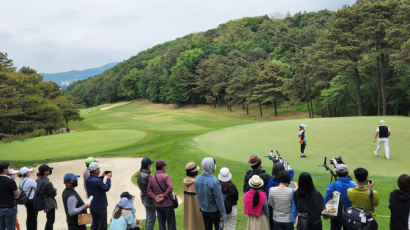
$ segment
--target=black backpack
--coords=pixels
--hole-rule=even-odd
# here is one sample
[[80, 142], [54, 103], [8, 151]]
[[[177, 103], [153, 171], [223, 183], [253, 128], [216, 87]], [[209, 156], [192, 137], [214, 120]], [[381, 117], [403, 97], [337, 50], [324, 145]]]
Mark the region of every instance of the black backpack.
[[[44, 210], [44, 203], [43, 199], [42, 199], [40, 194], [41, 188], [43, 186], [39, 186], [41, 187], [37, 189], [34, 195], [33, 200], [33, 207], [35, 211], [40, 211]], [[43, 185], [42, 183], [41, 185]]]
[[[16, 203], [20, 205], [25, 205], [28, 201], [29, 200], [28, 197], [23, 191], [24, 184], [25, 184], [27, 180], [25, 181], [24, 181], [22, 185], [18, 188], [20, 189], [20, 193], [18, 198], [16, 198]], [[31, 193], [31, 190], [30, 191]]]
[[[371, 213], [367, 211], [362, 208], [356, 207], [350, 207], [343, 211], [343, 218], [344, 226], [347, 226], [349, 230], [377, 230], [378, 226], [376, 221], [373, 217], [372, 213]], [[374, 193], [372, 189], [369, 189], [369, 195], [371, 203], [371, 207], [373, 213], [374, 211]]]

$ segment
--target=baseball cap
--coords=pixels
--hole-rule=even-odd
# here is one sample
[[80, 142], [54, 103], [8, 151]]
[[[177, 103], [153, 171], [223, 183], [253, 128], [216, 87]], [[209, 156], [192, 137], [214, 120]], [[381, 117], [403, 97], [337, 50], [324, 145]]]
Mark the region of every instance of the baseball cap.
[[94, 162], [98, 162], [98, 160], [96, 160], [96, 159], [92, 157], [88, 157], [85, 161], [85, 163], [89, 165], [90, 164]]
[[19, 171], [12, 168], [10, 168], [8, 172], [9, 175], [11, 175], [19, 173]]
[[89, 166], [89, 168], [88, 166], [89, 171], [94, 171], [100, 168], [102, 168], [102, 165], [97, 163], [98, 162], [92, 162]]
[[42, 174], [43, 176], [44, 172], [54, 169], [52, 168], [54, 167], [51, 167], [45, 164], [44, 164], [40, 166], [39, 166], [38, 170], [41, 176]]
[[79, 175], [76, 175], [72, 173], [66, 173], [64, 176], [64, 183], [68, 181], [69, 180], [74, 180], [80, 177]]
[[385, 123], [385, 121], [384, 120], [380, 120], [380, 124], [384, 125]]
[[300, 127], [304, 128], [308, 126], [306, 124], [302, 124], [301, 123]]
[[343, 173], [347, 173], [348, 171], [348, 167], [344, 164], [338, 164], [336, 168], [336, 172]]
[[34, 170], [32, 168], [30, 169], [26, 167], [23, 167], [19, 170], [20, 174], [24, 175], [29, 172], [32, 172]]
[[152, 164], [156, 162], [154, 160], [153, 162], [150, 158], [146, 157], [145, 159], [144, 157], [141, 163], [142, 166], [147, 166]]

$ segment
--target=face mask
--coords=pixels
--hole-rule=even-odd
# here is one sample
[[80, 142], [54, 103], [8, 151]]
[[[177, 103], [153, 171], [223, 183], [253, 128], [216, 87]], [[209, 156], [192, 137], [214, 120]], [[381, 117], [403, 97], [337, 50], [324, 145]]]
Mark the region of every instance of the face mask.
[[17, 176], [18, 175], [14, 174], [12, 176], [11, 174], [11, 179], [14, 180], [15, 180]]
[[78, 186], [78, 182], [76, 179], [75, 181], [71, 183], [72, 188], [73, 187], [77, 187]]

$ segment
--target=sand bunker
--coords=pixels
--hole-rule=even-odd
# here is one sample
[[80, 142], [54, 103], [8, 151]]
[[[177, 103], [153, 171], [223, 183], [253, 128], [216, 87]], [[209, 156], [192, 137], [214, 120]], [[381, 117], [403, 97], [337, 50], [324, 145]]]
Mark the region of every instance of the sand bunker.
[[[116, 203], [120, 201], [120, 194], [126, 190], [135, 196], [134, 204], [137, 211], [135, 216], [139, 219], [145, 219], [145, 210], [140, 199], [140, 192], [137, 186], [131, 182], [131, 178], [135, 172], [139, 170], [141, 161], [141, 158], [98, 158], [99, 163], [103, 164], [102, 171], [109, 170], [113, 172], [112, 183], [110, 191], [107, 192], [108, 204], [108, 221], [110, 220], [112, 212]], [[84, 188], [84, 182], [82, 176], [85, 169], [85, 165], [84, 160], [72, 160], [74, 161], [69, 161], [50, 163], [49, 165], [54, 168], [53, 173], [49, 178], [57, 189], [57, 195], [56, 199], [58, 204], [58, 208], [56, 211], [56, 220], [54, 225], [54, 229], [67, 229], [66, 217], [62, 200], [62, 193], [65, 188], [63, 181], [64, 174], [70, 172], [81, 176], [79, 179], [79, 186], [75, 189], [83, 199], [86, 200], [86, 194]], [[23, 205], [18, 205], [18, 218], [22, 230], [26, 229], [25, 220], [26, 222], [26, 209]], [[38, 216], [38, 229], [44, 229], [46, 218], [45, 212], [41, 211]], [[35, 172], [31, 178], [36, 179]]]

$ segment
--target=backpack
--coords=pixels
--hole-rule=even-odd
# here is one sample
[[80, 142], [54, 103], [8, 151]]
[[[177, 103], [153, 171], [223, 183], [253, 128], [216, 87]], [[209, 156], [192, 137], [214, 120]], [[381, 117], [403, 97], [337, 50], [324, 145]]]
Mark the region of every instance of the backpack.
[[[20, 187], [19, 186], [20, 192], [19, 196], [20, 197], [16, 198], [16, 203], [20, 205], [24, 205], [28, 202], [29, 198], [28, 197], [23, 191], [24, 184], [28, 181], [26, 179]], [[31, 190], [30, 191], [31, 193]]]
[[[41, 186], [40, 186], [34, 195], [33, 200], [33, 207], [35, 211], [40, 211], [44, 210], [44, 203], [43, 199], [42, 199], [40, 194], [41, 188]], [[43, 185], [42, 183], [41, 185]]]
[[[379, 229], [377, 223], [373, 217], [372, 213], [367, 211], [362, 208], [356, 207], [348, 207], [343, 213], [343, 223], [351, 230], [375, 230]], [[369, 195], [371, 203], [371, 207], [373, 213], [374, 211], [374, 193], [372, 189], [369, 189]]]

